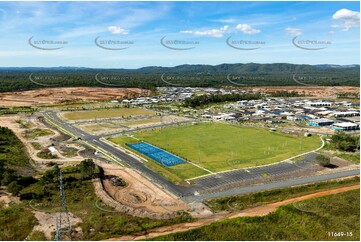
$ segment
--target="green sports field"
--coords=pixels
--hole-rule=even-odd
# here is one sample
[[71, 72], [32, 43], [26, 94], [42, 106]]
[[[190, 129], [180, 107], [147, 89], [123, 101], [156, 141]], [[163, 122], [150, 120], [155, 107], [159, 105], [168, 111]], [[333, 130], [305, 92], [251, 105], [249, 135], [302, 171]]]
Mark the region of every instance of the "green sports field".
[[149, 110], [137, 108], [120, 108], [116, 109], [104, 109], [98, 110], [82, 111], [64, 112], [60, 114], [66, 119], [69, 120], [89, 120], [93, 119], [112, 118], [122, 117], [143, 116], [154, 116], [155, 112]]
[[[248, 167], [268, 164], [281, 161], [299, 154], [313, 150], [321, 146], [321, 141], [318, 136], [304, 137], [286, 135], [279, 132], [272, 132], [267, 129], [255, 128], [248, 128], [219, 123], [201, 123], [197, 125], [185, 125], [138, 132], [133, 134], [134, 138], [150, 143], [168, 151], [213, 172], [229, 170], [236, 168]], [[110, 140], [124, 146], [125, 143], [135, 143], [140, 141], [127, 137], [121, 136]], [[174, 166], [173, 173], [180, 175], [183, 179], [194, 177], [194, 174], [188, 172], [180, 174], [180, 170], [174, 169], [178, 166]], [[192, 165], [196, 170], [201, 169]], [[203, 173], [208, 173], [204, 170]]]

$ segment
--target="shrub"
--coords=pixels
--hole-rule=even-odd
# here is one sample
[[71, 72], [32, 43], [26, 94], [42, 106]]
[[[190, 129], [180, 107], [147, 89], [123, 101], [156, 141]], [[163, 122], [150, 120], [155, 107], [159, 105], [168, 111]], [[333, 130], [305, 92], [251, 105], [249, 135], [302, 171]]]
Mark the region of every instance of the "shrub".
[[19, 193], [23, 188], [23, 186], [19, 185], [16, 181], [12, 181], [8, 186], [8, 191], [12, 193], [15, 196], [17, 196]]
[[330, 165], [330, 157], [329, 157], [322, 155], [317, 155], [316, 158], [316, 160], [321, 166], [326, 167]]

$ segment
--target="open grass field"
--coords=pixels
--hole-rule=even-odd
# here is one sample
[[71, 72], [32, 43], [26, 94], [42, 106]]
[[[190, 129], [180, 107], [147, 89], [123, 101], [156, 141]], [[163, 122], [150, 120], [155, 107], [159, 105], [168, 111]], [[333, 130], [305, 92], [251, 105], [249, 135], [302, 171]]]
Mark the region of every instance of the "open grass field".
[[352, 162], [356, 164], [359, 164], [360, 162], [360, 154], [358, 153], [344, 153], [340, 152], [335, 155], [341, 158]]
[[[270, 240], [293, 241], [323, 241], [336, 240], [359, 241], [360, 237], [360, 189], [349, 191], [318, 198], [315, 198], [296, 203], [298, 205], [290, 204], [279, 208], [274, 212], [264, 217], [243, 217], [216, 222], [206, 226], [184, 232], [177, 233], [158, 237], [150, 240], [173, 241], [192, 241], [196, 240], [203, 241], [266, 241]], [[312, 208], [314, 212], [307, 212], [297, 209], [297, 206]]]
[[79, 120], [90, 120], [95, 119], [124, 117], [139, 116], [153, 116], [156, 114], [153, 112], [148, 110], [137, 108], [121, 108], [117, 109], [105, 109], [99, 110], [83, 111], [65, 112], [61, 114], [65, 119], [74, 121]]
[[[186, 160], [194, 163], [213, 172], [221, 171], [267, 164], [281, 161], [299, 154], [313, 150], [317, 148], [321, 145], [321, 139], [317, 136], [306, 137], [300, 136], [300, 137], [285, 135], [278, 132], [271, 132], [267, 129], [239, 127], [220, 123], [201, 123], [197, 125], [186, 125], [136, 132], [134, 136], [137, 140], [122, 136], [110, 139], [111, 141], [124, 146], [125, 143], [136, 143], [140, 140], [144, 141], [166, 150]], [[180, 170], [175, 169], [176, 165], [173, 170], [178, 175]], [[190, 179], [193, 176], [185, 174]]]

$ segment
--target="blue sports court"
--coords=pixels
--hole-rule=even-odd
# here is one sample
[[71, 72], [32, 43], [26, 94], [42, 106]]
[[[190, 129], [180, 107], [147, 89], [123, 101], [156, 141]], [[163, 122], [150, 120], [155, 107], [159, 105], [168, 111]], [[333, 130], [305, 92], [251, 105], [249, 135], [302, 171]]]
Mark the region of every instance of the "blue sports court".
[[147, 156], [161, 164], [168, 167], [180, 164], [185, 163], [185, 160], [170, 153], [164, 150], [145, 142], [141, 142], [139, 143], [131, 144], [127, 144], [127, 146]]

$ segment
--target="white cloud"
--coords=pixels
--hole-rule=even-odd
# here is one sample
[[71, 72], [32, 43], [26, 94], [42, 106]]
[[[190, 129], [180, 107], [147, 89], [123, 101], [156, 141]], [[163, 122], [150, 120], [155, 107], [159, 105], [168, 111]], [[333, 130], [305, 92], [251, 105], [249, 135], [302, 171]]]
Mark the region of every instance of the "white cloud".
[[236, 27], [237, 29], [246, 34], [256, 34], [261, 32], [261, 30], [255, 29], [250, 26], [251, 25], [245, 24], [238, 24]]
[[338, 10], [333, 16], [333, 19], [359, 19], [360, 17], [360, 13], [355, 11], [353, 11], [346, 9], [340, 9], [342, 10]]
[[360, 12], [348, 10], [349, 9], [340, 9], [334, 14], [333, 14], [332, 18], [336, 20], [340, 20], [342, 22], [339, 24], [335, 24], [331, 25], [331, 27], [336, 28], [342, 28], [342, 31], [348, 31], [350, 28], [355, 27], [359, 27], [360, 19]]
[[284, 30], [288, 33], [286, 34], [288, 34], [292, 36], [298, 36], [302, 34], [301, 29], [295, 28], [291, 28], [289, 27]]
[[179, 31], [182, 33], [186, 34], [190, 34], [200, 36], [207, 36], [212, 37], [219, 38], [223, 37], [224, 33], [229, 29], [229, 26], [226, 25], [218, 29], [214, 29], [199, 31], [187, 30]]
[[228, 19], [219, 19], [213, 20], [213, 22], [228, 23], [232, 23], [236, 22], [236, 19], [230, 18], [226, 18]]
[[125, 35], [129, 33], [129, 31], [121, 28], [122, 27], [116, 26], [109, 26], [108, 29], [112, 34], [121, 34]]

